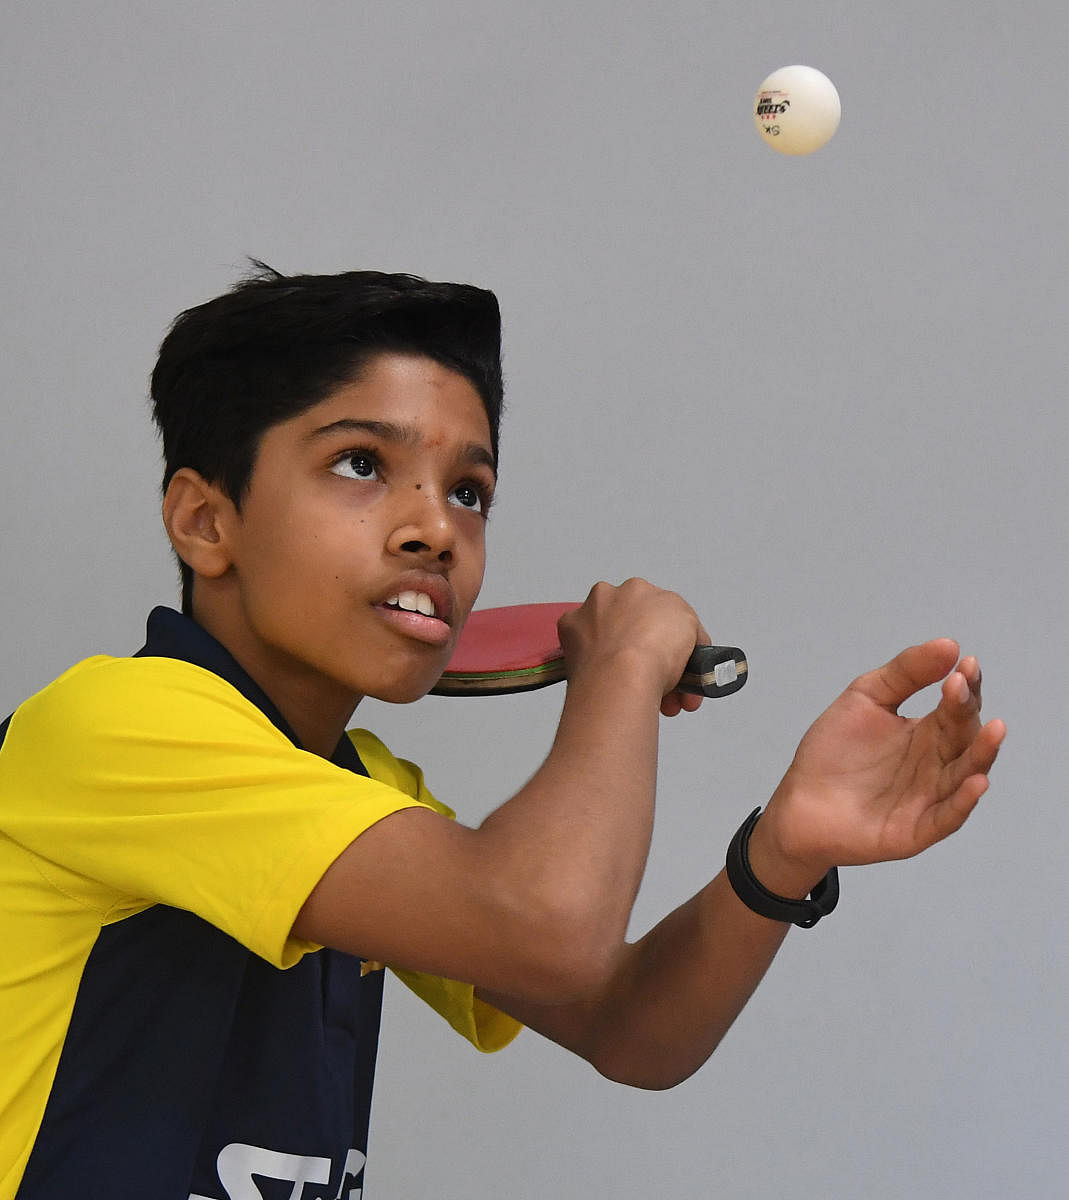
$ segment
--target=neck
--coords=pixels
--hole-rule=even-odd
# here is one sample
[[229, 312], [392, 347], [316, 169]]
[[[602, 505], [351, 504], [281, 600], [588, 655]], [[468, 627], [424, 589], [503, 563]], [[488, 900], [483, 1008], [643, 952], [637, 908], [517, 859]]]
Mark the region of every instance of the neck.
[[275, 648], [264, 646], [240, 624], [235, 628], [223, 613], [208, 606], [194, 608], [194, 619], [227, 650], [270, 699], [295, 735], [303, 749], [325, 758], [331, 758], [351, 719], [357, 705], [362, 697], [334, 682]]

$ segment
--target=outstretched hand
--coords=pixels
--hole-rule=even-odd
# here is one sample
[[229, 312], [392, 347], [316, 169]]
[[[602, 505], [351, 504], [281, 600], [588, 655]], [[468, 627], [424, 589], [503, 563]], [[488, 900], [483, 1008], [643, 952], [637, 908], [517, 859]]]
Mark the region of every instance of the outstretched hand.
[[[939, 639], [906, 649], [887, 664], [856, 679], [807, 732], [785, 777], [762, 818], [766, 836], [774, 833], [783, 854], [819, 873], [833, 865], [851, 865], [905, 858], [916, 854], [960, 829], [988, 786], [988, 775], [1007, 730], [1000, 719], [981, 725], [981, 672], [975, 657], [958, 658], [959, 648], [951, 639]], [[898, 708], [913, 694], [943, 679], [941, 698], [933, 710], [919, 719], [898, 716]]]

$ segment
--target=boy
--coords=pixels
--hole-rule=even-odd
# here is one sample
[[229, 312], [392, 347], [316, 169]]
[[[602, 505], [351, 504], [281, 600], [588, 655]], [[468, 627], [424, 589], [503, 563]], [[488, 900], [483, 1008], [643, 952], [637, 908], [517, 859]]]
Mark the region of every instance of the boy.
[[[181, 315], [163, 344], [151, 387], [165, 452], [164, 521], [183, 571], [182, 614], [157, 608], [137, 656], [88, 659], [22, 705], [5, 725], [0, 758], [0, 890], [6, 925], [0, 956], [0, 1199], [85, 1196], [217, 1199], [258, 1194], [256, 1179], [297, 1200], [360, 1195], [385, 961], [481, 1050], [503, 1047], [525, 1023], [584, 1057], [609, 1078], [648, 1088], [670, 1087], [704, 1063], [761, 978], [790, 924], [809, 925], [835, 905], [835, 866], [911, 856], [959, 828], [981, 796], [1005, 730], [998, 720], [980, 727], [980, 668], [946, 638], [915, 647], [855, 682], [810, 730], [773, 798], [739, 830], [725, 872], [633, 946], [623, 941], [651, 837], [658, 719], [699, 705], [671, 690], [690, 651], [706, 634], [685, 601], [639, 580], [595, 586], [584, 606], [560, 624], [570, 675], [559, 731], [542, 769], [476, 829], [463, 826], [427, 793], [417, 768], [392, 756], [370, 733], [345, 731], [362, 696], [410, 703], [439, 678], [483, 581], [485, 517], [495, 488], [501, 391], [497, 300], [479, 289], [367, 272], [290, 279], [267, 270], [230, 293]], [[897, 705], [942, 678], [942, 700], [922, 721], [898, 718]]]

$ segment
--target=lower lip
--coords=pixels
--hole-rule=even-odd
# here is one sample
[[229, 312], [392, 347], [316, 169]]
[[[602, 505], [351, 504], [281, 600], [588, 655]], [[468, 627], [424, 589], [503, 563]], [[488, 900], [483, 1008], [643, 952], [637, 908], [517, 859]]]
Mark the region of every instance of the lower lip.
[[451, 635], [451, 628], [443, 620], [416, 612], [391, 608], [379, 605], [375, 609], [389, 625], [404, 636], [435, 646], [443, 646], [448, 642]]

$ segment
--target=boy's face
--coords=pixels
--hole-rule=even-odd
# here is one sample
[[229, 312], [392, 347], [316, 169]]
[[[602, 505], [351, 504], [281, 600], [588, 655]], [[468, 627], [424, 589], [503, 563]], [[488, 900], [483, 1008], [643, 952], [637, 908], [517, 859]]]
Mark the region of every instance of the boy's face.
[[320, 404], [264, 432], [242, 508], [230, 516], [230, 569], [218, 582], [225, 589], [224, 642], [288, 717], [295, 708], [310, 712], [354, 705], [365, 695], [402, 703], [420, 697], [439, 679], [479, 591], [485, 566], [485, 516], [495, 481], [488, 420], [478, 392], [464, 377], [424, 357], [383, 354], [372, 361], [359, 381], [341, 386]]

